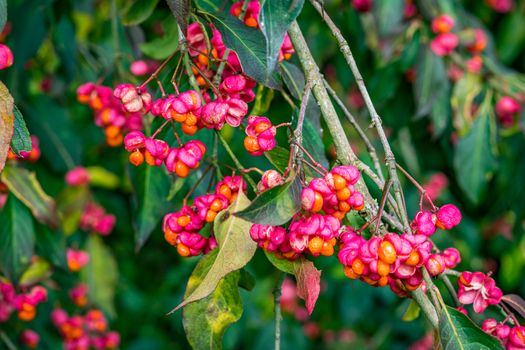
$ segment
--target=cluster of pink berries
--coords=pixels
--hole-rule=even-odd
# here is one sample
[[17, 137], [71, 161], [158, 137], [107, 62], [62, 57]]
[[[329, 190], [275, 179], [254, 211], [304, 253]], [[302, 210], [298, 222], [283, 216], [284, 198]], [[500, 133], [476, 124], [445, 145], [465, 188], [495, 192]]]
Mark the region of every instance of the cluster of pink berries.
[[[446, 56], [451, 54], [456, 48], [460, 42], [458, 35], [452, 32], [455, 23], [453, 18], [447, 15], [441, 15], [441, 16], [434, 18], [431, 25], [432, 30], [437, 36], [431, 40], [430, 46], [431, 50], [438, 56]], [[481, 69], [483, 62], [480, 53], [483, 52], [487, 45], [487, 37], [483, 30], [479, 29], [468, 29], [466, 32], [464, 46], [473, 56], [467, 61], [466, 65], [468, 70], [474, 73], [478, 73]]]
[[442, 206], [434, 212], [422, 210], [417, 213], [411, 225], [412, 228], [415, 233], [422, 234], [426, 236], [430, 236], [434, 234], [437, 228], [445, 230], [449, 230], [459, 224], [462, 218], [460, 210], [454, 204], [447, 204]]
[[521, 105], [513, 98], [509, 96], [502, 96], [498, 101], [495, 107], [495, 111], [501, 126], [505, 127], [509, 127], [514, 125], [517, 116], [521, 111]]
[[[93, 111], [96, 124], [104, 129], [107, 144], [112, 147], [121, 146], [125, 131], [142, 130], [142, 121], [141, 114], [136, 110], [132, 111], [126, 108], [127, 104], [123, 104], [117, 97], [113, 96], [113, 90], [108, 87], [99, 85], [89, 82], [78, 87], [77, 92], [77, 99], [80, 103], [88, 105]], [[128, 98], [121, 89], [120, 91], [125, 100]]]
[[168, 171], [176, 173], [179, 177], [185, 177], [189, 175], [190, 170], [198, 168], [200, 162], [206, 151], [206, 147], [200, 140], [191, 140], [177, 148], [170, 148], [168, 144], [164, 141], [159, 139], [145, 137], [143, 133], [136, 131], [126, 135], [124, 142], [126, 150], [131, 153], [129, 158], [131, 163], [137, 166], [141, 164], [145, 161], [149, 166], [159, 166], [164, 163]]
[[236, 198], [239, 191], [246, 192], [246, 184], [240, 176], [226, 176], [222, 181], [217, 184], [215, 193], [197, 196], [191, 206], [185, 205], [178, 211], [166, 214], [163, 221], [163, 228], [165, 240], [171, 245], [177, 248], [177, 252], [182, 256], [195, 256], [203, 253], [205, 254], [216, 247], [217, 243], [213, 236], [206, 238], [198, 232], [208, 223], [212, 223], [219, 212], [227, 208]]
[[525, 327], [518, 325], [511, 327], [503, 323], [498, 323], [495, 319], [489, 318], [484, 321], [482, 325], [482, 329], [487, 333], [497, 338], [502, 344], [506, 350], [521, 350], [525, 349]]
[[496, 305], [501, 301], [502, 291], [496, 285], [494, 280], [490, 276], [480, 272], [472, 272], [464, 271], [458, 280], [458, 299], [463, 304], [473, 304], [473, 308], [476, 313], [483, 313], [489, 305]]
[[86, 284], [80, 283], [70, 290], [69, 295], [70, 298], [75, 306], [82, 308], [86, 306], [88, 302], [87, 293], [88, 295], [88, 288]]
[[497, 12], [504, 13], [506, 13], [512, 10], [514, 6], [514, 1], [512, 0], [485, 0], [486, 3], [493, 9]]
[[[252, 239], [257, 242], [260, 247], [281, 257], [289, 259], [295, 259], [303, 253], [307, 253], [314, 256], [330, 256], [334, 254], [334, 248], [340, 235], [341, 221], [349, 210], [361, 210], [364, 206], [364, 198], [354, 187], [360, 176], [359, 170], [352, 166], [336, 166], [322, 178], [314, 178], [301, 192], [301, 205], [304, 212], [296, 214], [287, 229], [282, 227], [259, 224], [252, 225], [250, 232]], [[264, 173], [258, 186], [259, 191], [263, 191], [283, 183], [281, 175], [273, 169]]]
[[112, 214], [107, 214], [104, 208], [94, 202], [88, 202], [85, 207], [80, 219], [79, 226], [82, 230], [87, 231], [95, 232], [101, 235], [105, 236], [109, 235], [112, 231], [116, 222], [116, 217]]
[[100, 310], [94, 309], [90, 309], [83, 315], [74, 315], [70, 317], [66, 311], [62, 309], [56, 308], [51, 312], [51, 318], [53, 325], [57, 328], [63, 339], [64, 350], [84, 350], [92, 348], [98, 350], [107, 350], [119, 348], [120, 343], [120, 336], [118, 332], [108, 330], [108, 322], [104, 315]]
[[16, 294], [13, 286], [10, 282], [0, 280], [0, 322], [4, 322], [8, 321], [12, 312], [16, 311], [19, 319], [26, 322], [31, 321], [35, 318], [37, 305], [43, 302], [47, 301], [47, 290], [41, 286], [34, 286], [26, 293]]
[[309, 212], [316, 213], [322, 211], [327, 214], [335, 217], [341, 221], [349, 210], [362, 210], [364, 207], [364, 199], [361, 193], [355, 190], [354, 186], [359, 179], [360, 173], [358, 169], [350, 165], [333, 167], [324, 177], [314, 179], [302, 190], [301, 197], [301, 204], [303, 209]]
[[271, 121], [268, 118], [260, 116], [250, 116], [248, 119], [248, 125], [245, 131], [247, 135], [244, 140], [244, 145], [247, 151], [253, 156], [259, 156], [266, 152], [275, 148], [276, 144], [275, 136], [276, 134], [276, 127], [272, 125]]
[[18, 156], [10, 149], [9, 149], [7, 157], [8, 160], [15, 160], [24, 161], [35, 162], [39, 159], [41, 155], [41, 151], [39, 145], [39, 139], [34, 135], [30, 135], [32, 146], [32, 150], [28, 152], [24, 151], [20, 152], [20, 156]]
[[82, 250], [77, 250], [72, 248], [68, 248], [66, 253], [67, 263], [69, 270], [73, 272], [77, 272], [81, 270], [88, 263], [90, 258], [88, 253]]

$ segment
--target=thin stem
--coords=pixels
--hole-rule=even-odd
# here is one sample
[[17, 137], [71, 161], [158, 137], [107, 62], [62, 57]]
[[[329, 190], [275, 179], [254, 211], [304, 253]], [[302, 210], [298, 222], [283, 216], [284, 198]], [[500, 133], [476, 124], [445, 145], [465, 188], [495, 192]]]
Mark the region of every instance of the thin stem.
[[240, 162], [233, 152], [228, 144], [221, 134], [221, 133], [217, 131], [216, 133], [223, 146], [234, 162], [238, 170], [243, 174], [246, 179], [246, 180], [250, 185], [254, 191], [257, 191], [257, 187], [255, 183], [248, 174], [244, 173], [243, 170], [245, 169]]
[[349, 122], [354, 128], [364, 143], [373, 162], [378, 178], [384, 183], [385, 181], [381, 166], [375, 148], [368, 137], [355, 118], [351, 113], [346, 106], [326, 80], [324, 78], [324, 83], [327, 90], [337, 104], [341, 109], [347, 118]]
[[427, 289], [429, 292], [433, 302], [436, 309], [441, 305], [436, 294], [437, 293], [439, 293], [439, 289], [436, 287], [431, 278], [426, 268], [422, 268], [422, 270], [423, 278], [427, 286]]
[[[307, 103], [310, 96], [310, 91], [311, 89], [310, 82], [306, 82], [304, 89], [299, 112], [297, 126], [293, 133], [294, 137], [294, 142], [291, 150], [293, 159], [295, 160], [295, 164], [297, 171], [300, 171], [301, 163], [303, 159], [302, 142], [302, 132], [306, 110]], [[309, 154], [308, 156], [313, 160]]]
[[260, 175], [263, 175], [264, 172], [260, 169], [255, 167], [251, 167], [251, 168], [244, 169], [240, 172], [246, 173], [253, 172], [251, 171], [256, 172]]
[[[383, 190], [382, 196], [380, 201], [380, 205], [378, 211], [377, 217], [380, 218], [382, 215], [388, 194], [390, 190], [390, 188], [392, 184], [392, 179], [389, 178], [387, 182], [385, 184]], [[381, 226], [381, 222], [379, 219], [376, 224], [374, 234], [377, 235], [380, 227]]]
[[454, 301], [456, 305], [456, 306], [460, 306], [461, 304], [459, 301], [456, 291], [447, 275], [443, 274], [439, 274], [439, 279], [443, 281], [450, 295]]
[[162, 62], [160, 66], [148, 77], [148, 79], [139, 86], [139, 89], [141, 89], [154, 79], [158, 79], [158, 75], [178, 52], [179, 49], [177, 48], [166, 60]]
[[182, 146], [182, 143], [180, 138], [177, 132], [176, 131], [175, 123], [174, 120], [170, 119], [169, 121], [171, 122], [173, 133], [178, 143], [179, 147]]
[[[433, 211], [437, 210], [437, 209], [432, 200], [425, 189], [402, 167], [398, 164], [396, 164], [397, 168], [406, 176], [419, 191], [421, 194], [422, 198], [425, 197], [431, 206]], [[421, 202], [420, 205], [421, 207]]]
[[228, 47], [225, 51], [223, 56], [216, 73], [214, 77], [214, 79], [213, 83], [217, 85], [219, 85], [220, 84], [223, 72], [226, 65], [228, 56], [229, 56], [230, 50]]
[[214, 84], [196, 64], [191, 60], [190, 61], [191, 65], [196, 69], [199, 74], [213, 90], [216, 96], [218, 96], [220, 95], [220, 91], [219, 90]]
[[205, 177], [209, 170], [213, 168], [213, 164], [209, 164], [203, 173], [192, 187], [188, 192], [186, 196], [184, 197], [183, 201], [183, 205], [186, 205], [187, 201]]
[[505, 318], [506, 319], [508, 319], [509, 323], [514, 326], [515, 325], [517, 324], [515, 318], [513, 318], [511, 314], [507, 313], [501, 303], [497, 304], [496, 305], [496, 306], [500, 312]]
[[191, 61], [187, 52], [185, 52], [184, 55], [183, 60], [189, 80], [190, 84], [193, 88], [198, 93], [201, 98], [202, 101], [204, 101], [200, 88], [195, 78], [191, 69]]
[[151, 137], [152, 139], [156, 137], [154, 136], [157, 136], [159, 132], [163, 130], [163, 129], [170, 121], [171, 120], [166, 120], [154, 133]]
[[122, 77], [122, 70], [120, 64], [120, 46], [118, 28], [118, 20], [119, 16], [118, 16], [116, 0], [111, 0], [111, 24], [112, 40], [113, 48], [115, 53], [114, 60], [114, 64], [116, 68], [118, 77]]
[[9, 338], [4, 331], [0, 331], [0, 337], [6, 345], [9, 350], [17, 350], [17, 348]]
[[274, 299], [275, 326], [274, 330], [275, 336], [275, 341], [274, 350], [280, 350], [281, 325], [282, 316], [281, 313], [281, 307], [280, 302], [282, 285], [284, 278], [285, 274], [282, 272], [273, 291]]
[[[353, 151], [332, 103], [322, 81], [322, 77], [318, 67], [314, 60], [303, 35], [296, 21], [294, 21], [290, 27], [288, 32], [302, 65], [306, 81], [311, 83], [312, 91], [320, 107], [323, 117], [334, 140], [339, 161], [343, 164], [355, 164], [358, 159]], [[370, 194], [362, 178], [356, 184], [356, 189], [363, 194], [365, 201], [365, 216], [369, 219], [373, 218], [376, 212], [377, 204]]]
[[309, 0], [327, 24], [338, 42], [342, 53], [351, 69], [370, 115], [372, 122], [376, 129], [385, 153], [385, 160], [390, 176], [394, 182], [394, 190], [396, 201], [401, 212], [401, 220], [404, 226], [406, 232], [410, 232], [408, 215], [405, 208], [403, 207], [402, 190], [401, 184], [397, 175], [396, 161], [383, 128], [381, 120], [376, 111], [366, 87], [351, 50], [347, 42], [342, 35], [339, 29], [324, 10], [320, 3], [316, 0]]

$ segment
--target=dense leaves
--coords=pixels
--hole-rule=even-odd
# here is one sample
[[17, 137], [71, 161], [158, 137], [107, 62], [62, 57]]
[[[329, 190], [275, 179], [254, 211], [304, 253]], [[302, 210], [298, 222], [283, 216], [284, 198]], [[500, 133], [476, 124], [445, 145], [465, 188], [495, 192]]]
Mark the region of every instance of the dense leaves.
[[31, 151], [32, 147], [30, 136], [26, 125], [22, 115], [19, 109], [15, 105], [13, 110], [14, 116], [13, 134], [11, 142], [11, 149], [16, 155], [20, 155], [20, 152], [24, 151], [27, 152]]
[[4, 167], [11, 140], [13, 133], [14, 122], [13, 105], [13, 99], [6, 87], [1, 81], [0, 84], [0, 150], [0, 172]]

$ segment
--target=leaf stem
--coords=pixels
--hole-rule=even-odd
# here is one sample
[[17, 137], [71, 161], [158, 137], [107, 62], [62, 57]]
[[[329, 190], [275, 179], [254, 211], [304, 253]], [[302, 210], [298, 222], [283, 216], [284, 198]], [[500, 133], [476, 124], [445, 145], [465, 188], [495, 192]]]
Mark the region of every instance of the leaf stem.
[[419, 288], [412, 292], [412, 298], [416, 301], [427, 318], [432, 325], [434, 329], [438, 329], [439, 320], [438, 315], [436, 309], [425, 293]]
[[9, 338], [4, 331], [0, 331], [0, 337], [6, 345], [9, 350], [17, 350], [17, 348]]

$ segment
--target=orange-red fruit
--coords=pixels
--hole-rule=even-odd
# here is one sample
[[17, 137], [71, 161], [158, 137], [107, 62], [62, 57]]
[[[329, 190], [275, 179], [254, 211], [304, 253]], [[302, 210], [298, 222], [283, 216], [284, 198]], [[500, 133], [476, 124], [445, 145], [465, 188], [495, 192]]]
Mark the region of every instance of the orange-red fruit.
[[355, 258], [351, 266], [353, 271], [357, 274], [360, 275], [364, 272], [365, 265], [364, 264], [359, 258]]
[[177, 247], [177, 251], [181, 256], [186, 257], [190, 255], [190, 251], [188, 247], [183, 244], [178, 244]]
[[244, 21], [246, 25], [250, 27], [255, 28], [258, 26], [257, 20], [255, 18], [251, 17], [247, 18]]
[[231, 189], [226, 185], [221, 185], [218, 192], [223, 195], [230, 200], [232, 195]]
[[347, 186], [346, 180], [341, 176], [337, 174], [335, 174], [332, 176], [335, 190], [337, 191], [341, 190]]
[[180, 216], [177, 220], [177, 224], [182, 227], [183, 227], [187, 226], [190, 222], [191, 219], [190, 216], [186, 215], [184, 216]]
[[382, 241], [379, 248], [378, 253], [379, 259], [388, 264], [393, 264], [397, 258], [397, 254], [394, 246], [390, 242], [386, 241]]
[[381, 276], [387, 276], [390, 272], [390, 266], [389, 264], [382, 261], [383, 260], [378, 260], [377, 265], [377, 273]]
[[223, 209], [221, 201], [219, 199], [215, 199], [211, 204], [210, 206], [210, 210], [215, 211], [213, 212], [218, 212]]
[[247, 151], [253, 153], [251, 152], [255, 152], [259, 151], [260, 148], [256, 137], [252, 136], [246, 136], [246, 137], [244, 140], [244, 145]]
[[337, 195], [338, 200], [343, 201], [347, 200], [351, 195], [351, 190], [346, 187], [342, 188], [344, 189], [338, 190], [336, 193], [336, 197]]
[[210, 223], [214, 221], [215, 217], [217, 216], [217, 212], [210, 210], [208, 210], [208, 211], [205, 218], [206, 222]]
[[322, 238], [316, 236], [309, 240], [308, 247], [311, 253], [315, 255], [316, 255], [322, 252], [324, 242]]
[[406, 265], [412, 266], [416, 266], [420, 261], [420, 256], [418, 252], [416, 251], [412, 251], [409, 255], [409, 256], [405, 262]]
[[311, 210], [311, 211], [315, 213], [320, 211], [322, 209], [323, 203], [323, 197], [317, 192], [315, 192], [315, 195], [314, 204]]
[[177, 233], [173, 232], [168, 227], [164, 232], [164, 237], [166, 241], [167, 242], [171, 245], [176, 246], [177, 244], [176, 240], [177, 238]]
[[129, 155], [129, 159], [130, 163], [134, 165], [134, 166], [138, 166], [142, 164], [144, 161], [144, 155], [138, 150], [136, 150]]
[[190, 168], [185, 164], [180, 161], [177, 161], [175, 168], [175, 173], [180, 177], [187, 177], [190, 171]]
[[355, 279], [359, 278], [359, 275], [355, 273], [351, 267], [347, 266], [344, 267], [344, 272], [347, 277], [351, 279]]
[[326, 242], [326, 240], [323, 244], [323, 249], [322, 247], [321, 254], [324, 256], [330, 256], [334, 254], [334, 249], [333, 244], [330, 244], [330, 242]]

